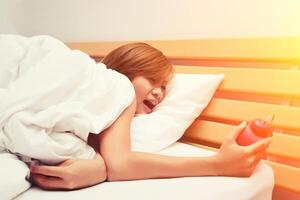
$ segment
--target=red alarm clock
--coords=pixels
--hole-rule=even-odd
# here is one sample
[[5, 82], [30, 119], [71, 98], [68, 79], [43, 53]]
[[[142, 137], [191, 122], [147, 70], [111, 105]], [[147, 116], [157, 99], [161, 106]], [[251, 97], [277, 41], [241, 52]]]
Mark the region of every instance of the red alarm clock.
[[[266, 121], [268, 120], [257, 119], [253, 119], [255, 120], [250, 121], [242, 132], [238, 137], [236, 141], [239, 145], [244, 146], [250, 145], [262, 139], [267, 137], [271, 137], [274, 129], [271, 125], [271, 124]], [[269, 118], [272, 120], [273, 116], [272, 118]]]

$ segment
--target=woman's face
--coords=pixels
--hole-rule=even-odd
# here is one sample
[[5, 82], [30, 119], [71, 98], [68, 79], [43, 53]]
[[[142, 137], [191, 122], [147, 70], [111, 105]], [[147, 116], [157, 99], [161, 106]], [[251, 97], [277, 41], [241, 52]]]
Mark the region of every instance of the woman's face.
[[165, 96], [166, 91], [166, 87], [171, 78], [171, 76], [167, 79], [163, 81], [156, 83], [148, 79], [143, 76], [137, 76], [131, 81], [134, 87], [136, 95], [137, 102], [136, 113], [134, 114], [148, 114], [152, 112], [155, 106], [161, 102]]

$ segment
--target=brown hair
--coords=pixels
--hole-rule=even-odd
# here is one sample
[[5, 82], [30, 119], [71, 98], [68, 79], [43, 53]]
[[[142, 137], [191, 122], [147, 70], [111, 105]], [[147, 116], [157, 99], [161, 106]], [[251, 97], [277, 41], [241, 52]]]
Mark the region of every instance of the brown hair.
[[163, 53], [157, 49], [145, 43], [131, 43], [119, 47], [112, 51], [100, 61], [105, 64], [109, 68], [117, 71], [127, 76], [131, 80], [137, 76], [143, 76], [155, 82], [161, 81], [173, 73], [173, 66]]

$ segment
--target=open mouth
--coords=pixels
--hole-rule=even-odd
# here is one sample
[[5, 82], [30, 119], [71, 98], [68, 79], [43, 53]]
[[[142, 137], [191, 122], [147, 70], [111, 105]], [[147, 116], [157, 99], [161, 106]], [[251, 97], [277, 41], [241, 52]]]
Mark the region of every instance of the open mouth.
[[144, 100], [143, 102], [152, 112], [152, 110], [155, 106], [152, 102], [148, 100]]

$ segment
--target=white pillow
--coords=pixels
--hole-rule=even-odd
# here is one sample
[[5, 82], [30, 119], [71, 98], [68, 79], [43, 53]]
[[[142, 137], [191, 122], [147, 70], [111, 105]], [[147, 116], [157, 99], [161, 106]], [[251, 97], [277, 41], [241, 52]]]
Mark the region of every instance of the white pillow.
[[167, 90], [167, 94], [163, 101], [156, 107], [152, 113], [136, 115], [133, 119], [131, 126], [131, 143], [133, 151], [154, 152], [162, 150], [175, 142], [183, 135], [185, 131], [200, 114], [205, 107], [207, 106], [220, 83], [224, 79], [224, 74], [176, 74], [170, 83]]

